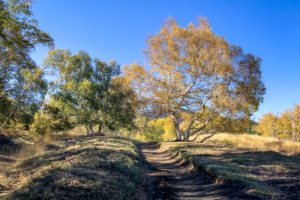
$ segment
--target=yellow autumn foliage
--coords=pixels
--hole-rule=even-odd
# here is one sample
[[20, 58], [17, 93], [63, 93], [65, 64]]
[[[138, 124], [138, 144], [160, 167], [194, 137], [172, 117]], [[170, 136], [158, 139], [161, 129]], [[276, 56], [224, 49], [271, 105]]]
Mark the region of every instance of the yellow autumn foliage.
[[[163, 141], [174, 141], [176, 138], [175, 128], [172, 119], [169, 117], [165, 117], [167, 118], [163, 118], [153, 119], [149, 121], [148, 122], [146, 118], [141, 118], [136, 121], [137, 126], [138, 124], [139, 130], [134, 136], [134, 138], [140, 140], [145, 141], [149, 140], [145, 134], [145, 129], [149, 128], [150, 127], [157, 127], [155, 128], [162, 127], [163, 129], [163, 133], [160, 135], [156, 135], [156, 137], [161, 139]], [[154, 134], [158, 134], [162, 133], [158, 131], [157, 133], [152, 133]]]
[[163, 118], [159, 119], [159, 123], [163, 123], [164, 134], [162, 136], [162, 140], [165, 141], [174, 141], [176, 138], [175, 128], [172, 120], [171, 117], [165, 117], [167, 118]]
[[268, 136], [287, 139], [293, 141], [300, 141], [300, 104], [295, 104], [293, 108], [291, 109], [286, 110], [282, 113], [277, 115], [273, 113], [267, 113], [263, 115], [262, 116], [259, 120], [259, 125], [255, 127], [255, 130], [267, 136]]
[[[243, 49], [236, 45], [232, 45], [222, 37], [214, 33], [207, 18], [199, 16], [196, 23], [191, 23], [186, 27], [179, 26], [176, 20], [171, 17], [165, 20], [160, 30], [155, 34], [148, 35], [146, 42], [146, 48], [142, 50], [147, 62], [143, 65], [136, 62], [130, 65], [123, 66], [124, 76], [130, 85], [137, 93], [137, 103], [139, 109], [146, 113], [153, 112], [160, 114], [167, 114], [172, 120], [175, 130], [177, 140], [187, 140], [191, 137], [195, 138], [202, 134], [208, 133], [215, 134], [230, 119], [236, 119], [242, 117], [248, 117], [257, 110], [259, 105], [263, 100], [263, 96], [265, 93], [265, 87], [261, 79], [261, 58], [248, 53], [244, 53]], [[170, 133], [165, 133], [164, 139], [170, 140]], [[185, 126], [180, 126], [182, 121], [185, 121]], [[167, 132], [170, 130], [165, 124]]]

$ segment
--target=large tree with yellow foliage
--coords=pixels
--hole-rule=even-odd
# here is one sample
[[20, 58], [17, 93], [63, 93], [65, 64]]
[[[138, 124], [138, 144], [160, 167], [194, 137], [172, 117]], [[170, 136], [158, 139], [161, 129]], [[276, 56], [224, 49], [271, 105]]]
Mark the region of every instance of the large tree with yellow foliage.
[[[261, 79], [261, 58], [255, 56], [251, 54], [244, 54], [241, 47], [229, 44], [223, 37], [214, 34], [207, 19], [202, 17], [198, 18], [197, 23], [191, 23], [185, 28], [178, 25], [175, 19], [171, 17], [164, 21], [163, 25], [157, 34], [148, 36], [146, 40], [146, 47], [143, 51], [149, 65], [143, 66], [137, 63], [123, 67], [125, 75], [131, 82], [137, 93], [139, 98], [137, 100], [143, 107], [143, 112], [154, 112], [157, 114], [168, 114], [172, 119], [178, 140], [187, 140], [193, 135], [193, 142], [199, 135], [209, 133], [211, 134], [202, 140], [203, 141], [214, 135], [219, 129], [223, 125], [230, 119], [238, 118], [242, 116], [249, 116], [258, 109], [259, 104], [263, 101], [263, 96], [265, 93], [265, 87]], [[185, 120], [185, 126], [180, 126], [181, 120]]]

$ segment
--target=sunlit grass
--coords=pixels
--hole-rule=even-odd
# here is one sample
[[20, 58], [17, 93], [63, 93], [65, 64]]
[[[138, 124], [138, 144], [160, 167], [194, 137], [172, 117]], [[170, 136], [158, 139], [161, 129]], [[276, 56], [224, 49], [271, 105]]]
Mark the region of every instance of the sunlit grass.
[[[205, 141], [204, 144], [221, 144], [227, 146], [243, 148], [260, 149], [258, 150], [269, 151], [273, 151], [283, 153], [287, 155], [299, 155], [300, 153], [300, 142], [283, 141], [279, 139], [270, 137], [265, 137], [257, 135], [243, 134], [238, 134], [220, 133]], [[197, 142], [202, 141], [200, 140], [206, 136], [207, 135], [204, 135], [200, 137], [195, 141]]]
[[[241, 191], [246, 195], [254, 196], [254, 198], [283, 198], [291, 196], [296, 197], [300, 194], [298, 191], [298, 181], [300, 181], [300, 177], [294, 174], [300, 174], [299, 143], [285, 141], [281, 141], [275, 138], [265, 137], [255, 135], [241, 134], [229, 134], [224, 133], [216, 135], [203, 143], [195, 142], [161, 142], [159, 147], [165, 150], [169, 150], [174, 153], [179, 153], [180, 157], [185, 160], [191, 161], [195, 167], [213, 179], [218, 183], [223, 183], [237, 185], [243, 188]], [[200, 137], [197, 141], [201, 141]]]
[[81, 136], [77, 137], [66, 138], [62, 141], [48, 142], [37, 144], [24, 146], [17, 151], [10, 153], [4, 152], [0, 152], [0, 186], [1, 196], [6, 196], [7, 199], [66, 199], [92, 199], [97, 196], [101, 196], [105, 199], [128, 199], [133, 195], [143, 180], [140, 170], [140, 162], [138, 152], [134, 140], [122, 138], [114, 138], [94, 136]]

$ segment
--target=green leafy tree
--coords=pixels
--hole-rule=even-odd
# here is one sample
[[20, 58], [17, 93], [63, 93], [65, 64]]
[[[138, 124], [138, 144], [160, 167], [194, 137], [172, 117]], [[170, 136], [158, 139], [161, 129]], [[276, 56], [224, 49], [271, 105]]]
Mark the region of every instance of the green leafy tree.
[[52, 102], [51, 104], [46, 105], [44, 110], [45, 114], [49, 116], [52, 122], [50, 125], [50, 129], [51, 133], [56, 132], [62, 131], [66, 131], [71, 129], [74, 128], [74, 124], [72, 122], [71, 118], [60, 110], [58, 107], [53, 106]]
[[[46, 68], [40, 69], [30, 57], [30, 53], [34, 50], [37, 45], [53, 46], [53, 40], [47, 32], [41, 31], [38, 27], [38, 21], [34, 19], [31, 9], [32, 0], [8, 0], [6, 1], [0, 0], [0, 101], [6, 103], [0, 105], [0, 113], [2, 125], [0, 127], [0, 135], [2, 129], [8, 124], [11, 119], [17, 116], [27, 116], [27, 107], [33, 103], [37, 104], [39, 100], [45, 96], [47, 87], [47, 84], [43, 77]], [[8, 105], [10, 106], [4, 109], [4, 105]]]
[[91, 57], [85, 51], [80, 51], [76, 54], [72, 55], [69, 50], [56, 49], [49, 52], [44, 65], [58, 68], [59, 78], [53, 86], [53, 92], [52, 97], [56, 107], [74, 119], [76, 124], [81, 124], [85, 126], [89, 134], [94, 132], [93, 128], [96, 124], [99, 126], [98, 131], [100, 131], [103, 125], [107, 126], [110, 130], [115, 130], [122, 126], [130, 129], [134, 127], [132, 120], [135, 118], [135, 111], [132, 106], [132, 101], [134, 97], [134, 91], [124, 85], [122, 77], [120, 77], [120, 67], [114, 60], [109, 63], [103, 62], [96, 58], [92, 61]]

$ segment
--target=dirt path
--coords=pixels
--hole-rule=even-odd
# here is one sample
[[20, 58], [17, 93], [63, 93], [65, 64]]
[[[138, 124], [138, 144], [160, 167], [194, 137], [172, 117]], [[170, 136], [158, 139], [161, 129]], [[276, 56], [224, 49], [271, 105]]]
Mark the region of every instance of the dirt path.
[[187, 162], [183, 162], [178, 159], [177, 156], [172, 156], [169, 152], [161, 150], [158, 146], [153, 143], [138, 143], [138, 149], [145, 166], [145, 172], [148, 184], [147, 187], [147, 193], [148, 199], [200, 199], [211, 200], [238, 199], [242, 199], [241, 196], [234, 194], [240, 192], [235, 188], [229, 188], [224, 185], [216, 184], [200, 173], [193, 169], [193, 166]]

